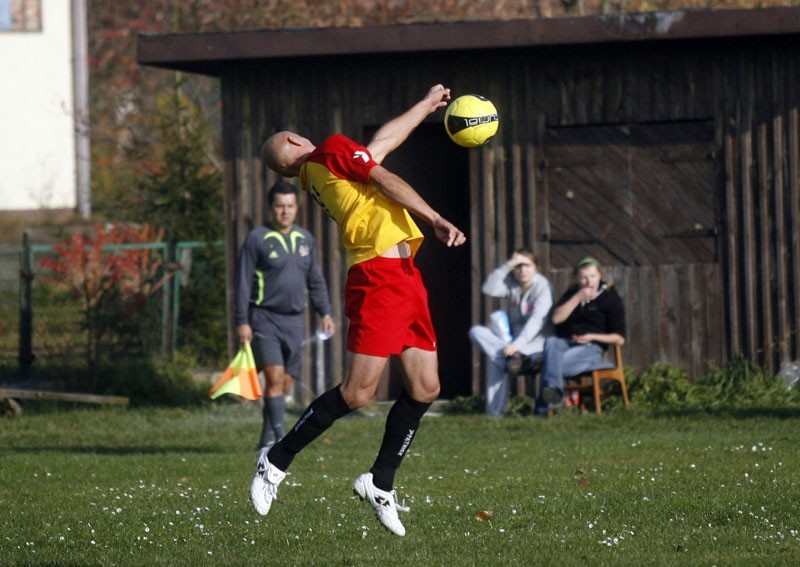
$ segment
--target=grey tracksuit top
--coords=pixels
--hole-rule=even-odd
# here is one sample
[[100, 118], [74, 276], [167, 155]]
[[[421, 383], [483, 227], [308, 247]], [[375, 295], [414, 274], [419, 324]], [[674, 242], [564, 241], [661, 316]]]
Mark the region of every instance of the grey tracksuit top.
[[237, 325], [248, 323], [249, 310], [253, 308], [264, 308], [279, 314], [293, 315], [302, 313], [305, 309], [308, 296], [315, 311], [320, 317], [331, 314], [331, 306], [327, 287], [319, 265], [315, 258], [315, 244], [312, 235], [305, 229], [294, 225], [286, 235], [266, 224], [252, 230], [248, 235], [239, 253], [236, 275], [235, 321]]

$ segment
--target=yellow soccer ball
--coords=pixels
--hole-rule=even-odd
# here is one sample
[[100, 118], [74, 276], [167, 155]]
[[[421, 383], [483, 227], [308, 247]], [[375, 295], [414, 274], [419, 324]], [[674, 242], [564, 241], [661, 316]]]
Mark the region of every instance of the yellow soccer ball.
[[488, 99], [479, 95], [470, 94], [461, 96], [453, 100], [446, 109], [444, 121], [447, 134], [458, 145], [469, 148], [480, 146], [486, 143], [494, 137], [498, 130], [499, 124], [499, 116], [493, 103]]

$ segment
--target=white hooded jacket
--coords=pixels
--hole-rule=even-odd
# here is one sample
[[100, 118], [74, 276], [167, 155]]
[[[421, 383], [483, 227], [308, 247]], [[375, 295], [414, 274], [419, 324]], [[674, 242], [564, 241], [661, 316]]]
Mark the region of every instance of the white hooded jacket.
[[508, 298], [509, 302], [508, 316], [512, 335], [512, 343], [517, 345], [522, 354], [528, 355], [543, 351], [545, 338], [552, 333], [549, 317], [553, 302], [552, 286], [547, 278], [539, 273], [535, 275], [531, 286], [523, 293], [520, 285], [508, 264], [504, 263], [490, 273], [482, 285], [482, 292], [486, 295], [499, 298]]

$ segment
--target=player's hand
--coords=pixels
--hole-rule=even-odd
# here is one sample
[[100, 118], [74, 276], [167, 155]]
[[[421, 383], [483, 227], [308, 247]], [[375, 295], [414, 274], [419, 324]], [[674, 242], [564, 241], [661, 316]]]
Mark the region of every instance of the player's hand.
[[466, 242], [466, 237], [464, 233], [447, 220], [441, 217], [437, 217], [432, 224], [437, 238], [449, 247], [460, 246]]
[[248, 324], [242, 324], [237, 327], [237, 336], [241, 344], [252, 341], [253, 336], [252, 327]]
[[573, 341], [579, 344], [587, 344], [593, 341], [594, 335], [589, 333], [581, 335], [573, 335], [572, 338]]
[[438, 109], [446, 106], [451, 97], [450, 93], [450, 89], [445, 87], [441, 84], [437, 84], [430, 88], [423, 100], [424, 100], [430, 104], [429, 113], [432, 113]]

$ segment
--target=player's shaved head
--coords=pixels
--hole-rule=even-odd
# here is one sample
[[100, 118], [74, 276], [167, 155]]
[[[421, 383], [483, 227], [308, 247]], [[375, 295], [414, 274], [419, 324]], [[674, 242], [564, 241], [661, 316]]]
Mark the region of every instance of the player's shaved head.
[[281, 131], [270, 136], [263, 144], [261, 150], [261, 156], [269, 168], [279, 173], [283, 174], [287, 163], [287, 156], [289, 147], [288, 138], [291, 133], [287, 131]]
[[299, 174], [299, 170], [305, 159], [314, 149], [314, 145], [307, 139], [291, 131], [281, 131], [270, 136], [263, 144], [261, 150], [261, 155], [268, 167], [286, 177], [294, 177]]

